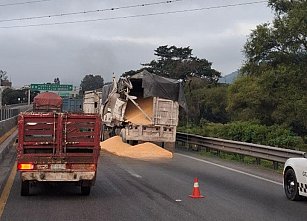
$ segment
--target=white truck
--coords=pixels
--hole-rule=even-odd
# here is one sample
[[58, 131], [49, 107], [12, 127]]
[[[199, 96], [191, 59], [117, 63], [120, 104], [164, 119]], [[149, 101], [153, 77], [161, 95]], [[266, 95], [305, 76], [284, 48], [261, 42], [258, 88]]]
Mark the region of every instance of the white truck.
[[283, 184], [285, 192], [286, 197], [290, 200], [298, 200], [303, 196], [307, 197], [307, 153], [305, 153], [303, 158], [289, 158], [286, 162], [284, 166], [283, 174], [284, 174]]

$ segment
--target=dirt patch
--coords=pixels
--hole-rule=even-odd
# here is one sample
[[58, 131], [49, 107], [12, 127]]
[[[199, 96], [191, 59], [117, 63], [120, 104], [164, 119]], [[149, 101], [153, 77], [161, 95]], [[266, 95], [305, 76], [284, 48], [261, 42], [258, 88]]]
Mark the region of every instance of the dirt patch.
[[173, 154], [169, 151], [166, 150], [155, 144], [148, 142], [147, 142], [133, 146], [123, 142], [120, 136], [114, 136], [100, 143], [101, 149], [112, 153], [119, 156], [127, 157], [131, 158], [147, 160], [162, 159], [169, 159], [173, 157]]

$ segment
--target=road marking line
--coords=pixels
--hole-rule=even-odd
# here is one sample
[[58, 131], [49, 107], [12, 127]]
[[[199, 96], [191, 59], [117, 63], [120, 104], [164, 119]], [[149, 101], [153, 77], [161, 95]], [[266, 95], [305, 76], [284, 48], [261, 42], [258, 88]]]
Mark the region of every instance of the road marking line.
[[129, 170], [125, 169], [129, 174], [133, 176], [138, 178], [142, 178], [143, 177]]
[[219, 167], [227, 170], [235, 172], [249, 176], [257, 179], [269, 182], [275, 184], [283, 186], [282, 185], [284, 184], [268, 179], [255, 175], [245, 172], [231, 168], [224, 166], [208, 161], [201, 159], [196, 158], [191, 156], [183, 155], [185, 154], [176, 153], [174, 154], [178, 155], [192, 159], [202, 162]]
[[12, 169], [8, 179], [6, 183], [0, 198], [0, 219], [2, 215], [7, 201], [15, 178], [17, 171], [17, 164], [16, 161]]

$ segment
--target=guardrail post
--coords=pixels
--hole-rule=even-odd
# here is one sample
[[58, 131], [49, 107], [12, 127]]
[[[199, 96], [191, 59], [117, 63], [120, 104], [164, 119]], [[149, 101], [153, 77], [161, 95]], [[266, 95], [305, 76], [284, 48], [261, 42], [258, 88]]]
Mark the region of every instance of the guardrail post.
[[274, 170], [278, 170], [278, 162], [277, 161], [273, 161], [273, 166]]
[[259, 165], [261, 164], [261, 159], [260, 158], [256, 158], [256, 164]]

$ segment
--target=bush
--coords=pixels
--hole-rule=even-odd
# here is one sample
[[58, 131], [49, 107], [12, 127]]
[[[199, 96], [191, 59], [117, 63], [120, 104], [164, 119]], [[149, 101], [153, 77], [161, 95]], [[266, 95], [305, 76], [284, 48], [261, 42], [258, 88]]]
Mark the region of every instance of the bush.
[[252, 121], [244, 122], [239, 121], [237, 122], [233, 122], [226, 124], [205, 123], [198, 125], [190, 125], [178, 127], [178, 131], [210, 137], [214, 137], [219, 138], [244, 142], [274, 146], [284, 148], [300, 150], [306, 150], [307, 148], [306, 143], [305, 145], [301, 137], [297, 136], [290, 131], [291, 130], [278, 125], [268, 126], [262, 125], [257, 122]]

